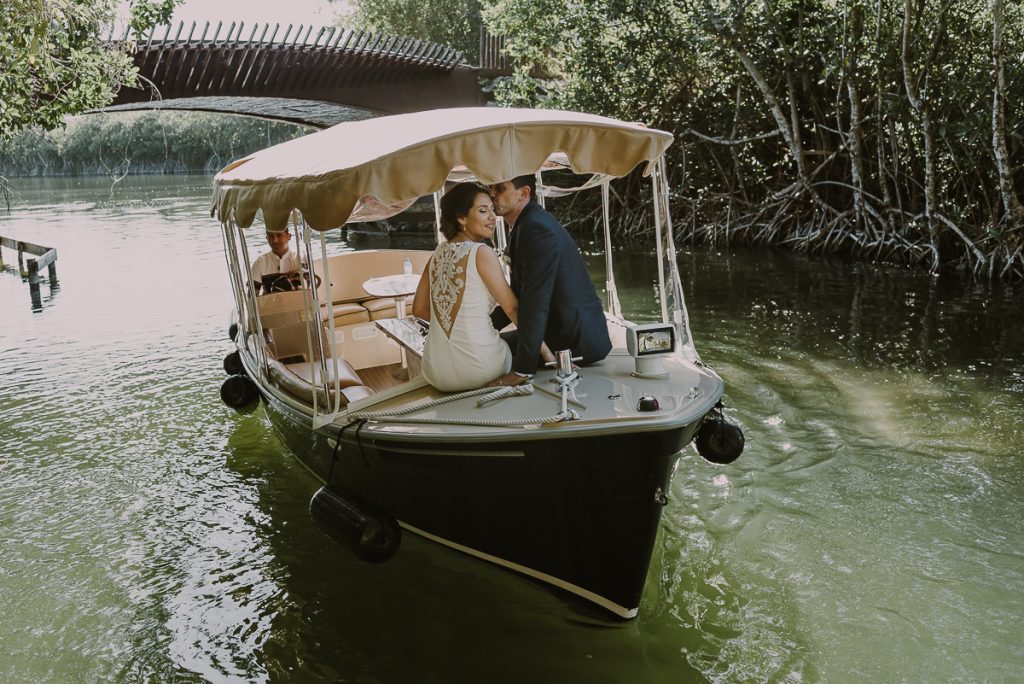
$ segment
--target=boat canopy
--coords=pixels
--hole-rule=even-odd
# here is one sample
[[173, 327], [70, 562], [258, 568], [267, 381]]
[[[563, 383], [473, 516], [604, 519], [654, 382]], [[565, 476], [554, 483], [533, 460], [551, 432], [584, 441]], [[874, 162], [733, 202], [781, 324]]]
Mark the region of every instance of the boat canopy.
[[553, 110], [479, 107], [444, 109], [348, 122], [256, 152], [225, 167], [215, 178], [212, 212], [223, 224], [231, 221], [243, 228], [251, 226], [260, 211], [268, 231], [284, 230], [293, 211], [300, 211], [306, 226], [323, 231], [354, 222], [381, 220], [403, 211], [420, 197], [439, 191], [447, 180], [459, 181], [473, 178], [488, 185], [551, 168], [567, 168], [577, 174], [595, 176], [581, 187], [591, 187], [611, 177], [622, 177], [644, 162], [647, 176], [674, 138], [670, 133], [597, 115]]

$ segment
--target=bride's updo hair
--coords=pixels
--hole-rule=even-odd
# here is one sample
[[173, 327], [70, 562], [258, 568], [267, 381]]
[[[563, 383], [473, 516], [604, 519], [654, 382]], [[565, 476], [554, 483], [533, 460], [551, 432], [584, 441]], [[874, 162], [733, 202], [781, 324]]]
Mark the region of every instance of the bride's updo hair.
[[441, 231], [446, 240], [450, 240], [460, 232], [462, 226], [458, 223], [458, 219], [467, 216], [474, 204], [476, 197], [482, 193], [489, 196], [489, 189], [484, 185], [474, 182], [464, 182], [456, 185], [446, 192], [441, 199], [440, 205], [441, 213]]

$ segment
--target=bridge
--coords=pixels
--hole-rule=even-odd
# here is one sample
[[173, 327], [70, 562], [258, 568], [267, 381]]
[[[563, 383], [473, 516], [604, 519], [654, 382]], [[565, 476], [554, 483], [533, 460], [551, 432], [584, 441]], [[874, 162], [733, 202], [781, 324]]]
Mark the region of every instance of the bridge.
[[443, 107], [480, 105], [486, 103], [479, 76], [500, 74], [505, 67], [497, 40], [481, 33], [481, 51], [485, 64], [474, 68], [452, 47], [411, 38], [338, 28], [288, 25], [232, 23], [222, 36], [223, 23], [186, 26], [185, 22], [154, 28], [147, 37], [132, 42], [127, 31], [122, 38], [108, 37], [108, 43], [124, 45], [133, 54], [142, 87], [122, 88], [112, 104], [100, 111], [159, 110], [207, 111], [255, 116], [324, 128], [339, 122], [390, 113], [402, 113]]

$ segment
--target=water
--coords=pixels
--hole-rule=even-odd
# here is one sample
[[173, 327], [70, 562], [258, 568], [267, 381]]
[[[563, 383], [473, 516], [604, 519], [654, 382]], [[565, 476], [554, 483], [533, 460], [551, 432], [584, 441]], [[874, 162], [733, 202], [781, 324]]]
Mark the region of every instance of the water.
[[[43, 310], [32, 312], [27, 285], [12, 271], [13, 253], [4, 250], [7, 272], [0, 274], [0, 674], [3, 681], [712, 682], [1009, 681], [1024, 676], [1019, 630], [1024, 621], [1024, 456], [1024, 339], [1020, 287], [996, 287], [827, 259], [761, 252], [684, 252], [681, 257], [697, 348], [726, 379], [729, 414], [743, 425], [748, 449], [736, 464], [718, 468], [687, 454], [674, 481], [638, 620], [611, 624], [537, 584], [407, 535], [397, 558], [382, 566], [360, 565], [313, 528], [306, 507], [317, 484], [285, 451], [262, 412], [239, 418], [218, 402], [230, 301], [217, 226], [208, 217], [209, 180], [204, 178], [128, 179], [114, 187], [100, 180], [15, 181], [12, 213], [0, 217], [0, 234], [58, 248], [59, 290], [42, 285]], [[637, 254], [617, 267], [622, 305], [639, 319], [649, 319], [650, 260]]]

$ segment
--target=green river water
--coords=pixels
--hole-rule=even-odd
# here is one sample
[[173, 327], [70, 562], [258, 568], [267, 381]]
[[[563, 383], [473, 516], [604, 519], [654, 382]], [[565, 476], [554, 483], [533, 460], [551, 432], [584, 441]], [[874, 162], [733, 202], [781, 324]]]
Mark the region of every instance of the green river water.
[[[209, 178], [128, 178], [114, 187], [101, 179], [14, 180], [11, 211], [0, 213], [0, 235], [58, 248], [59, 290], [42, 286], [42, 308], [37, 312], [7, 250], [0, 289], [0, 679], [7, 682], [612, 682], [1003, 682], [1024, 680], [1024, 331], [1024, 288], [768, 251], [682, 249], [681, 265], [697, 350], [726, 380], [728, 413], [745, 429], [747, 451], [730, 467], [711, 466], [687, 450], [674, 478], [638, 620], [612, 623], [532, 581], [407, 535], [396, 558], [380, 567], [361, 564], [314, 529], [306, 508], [317, 483], [286, 452], [261, 411], [238, 417], [218, 401], [231, 304], [218, 227], [208, 214]], [[638, 321], [654, 316], [651, 257], [625, 254], [616, 270], [624, 310]], [[388, 247], [387, 242], [349, 235], [350, 247]]]

